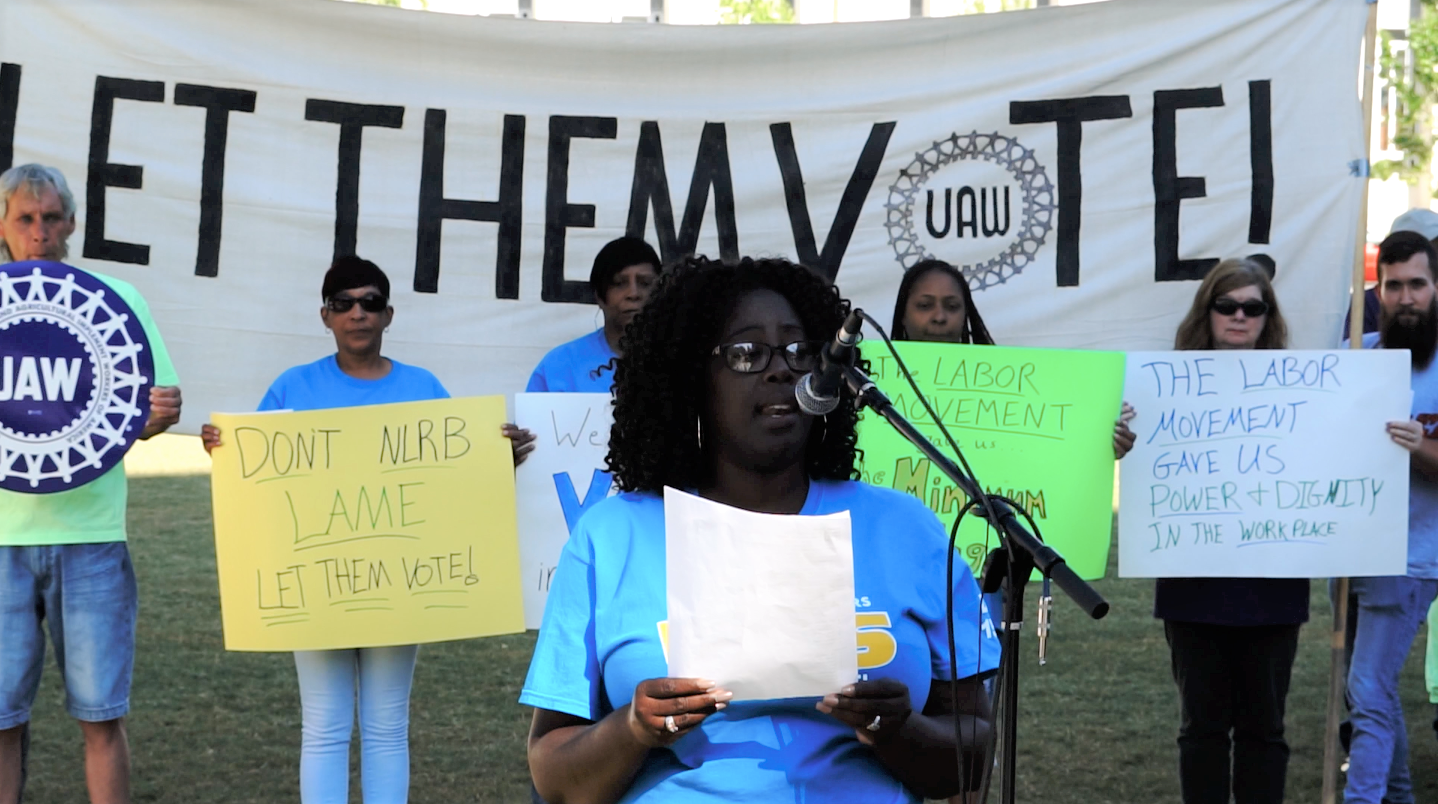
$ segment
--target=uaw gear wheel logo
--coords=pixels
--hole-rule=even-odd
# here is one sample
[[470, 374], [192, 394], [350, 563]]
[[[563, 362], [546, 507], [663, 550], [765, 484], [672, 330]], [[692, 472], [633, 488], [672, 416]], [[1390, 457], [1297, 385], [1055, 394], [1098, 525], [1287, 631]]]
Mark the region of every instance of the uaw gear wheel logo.
[[904, 270], [925, 259], [941, 259], [961, 269], [975, 291], [1008, 281], [1032, 263], [1051, 230], [1056, 213], [1056, 193], [1050, 179], [1032, 151], [1013, 138], [1001, 134], [972, 132], [965, 134], [955, 133], [918, 154], [890, 188], [885, 210], [889, 242]]
[[97, 478], [118, 464], [144, 427], [149, 415], [148, 394], [154, 379], [153, 359], [143, 328], [129, 306], [109, 286], [82, 270], [61, 263], [32, 261], [0, 265], [0, 488], [25, 493], [52, 493], [75, 488]]

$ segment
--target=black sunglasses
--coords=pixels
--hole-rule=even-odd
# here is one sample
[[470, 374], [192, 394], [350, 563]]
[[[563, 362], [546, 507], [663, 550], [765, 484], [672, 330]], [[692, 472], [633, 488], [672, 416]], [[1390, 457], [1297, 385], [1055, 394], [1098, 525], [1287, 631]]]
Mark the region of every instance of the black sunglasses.
[[1211, 310], [1225, 316], [1231, 316], [1241, 309], [1246, 317], [1255, 318], [1265, 315], [1269, 309], [1269, 305], [1261, 300], [1248, 300], [1241, 303], [1229, 297], [1221, 297], [1212, 301], [1210, 305]]
[[711, 356], [722, 356], [728, 368], [739, 373], [758, 373], [767, 369], [775, 353], [780, 353], [789, 367], [796, 372], [807, 373], [817, 369], [823, 345], [817, 341], [797, 341], [780, 347], [772, 346], [766, 343], [742, 342], [718, 345], [711, 351]]
[[351, 310], [357, 302], [362, 310], [369, 313], [376, 313], [384, 311], [388, 306], [388, 300], [385, 296], [371, 293], [358, 298], [346, 296], [331, 296], [325, 303], [327, 308], [334, 313], [345, 313]]

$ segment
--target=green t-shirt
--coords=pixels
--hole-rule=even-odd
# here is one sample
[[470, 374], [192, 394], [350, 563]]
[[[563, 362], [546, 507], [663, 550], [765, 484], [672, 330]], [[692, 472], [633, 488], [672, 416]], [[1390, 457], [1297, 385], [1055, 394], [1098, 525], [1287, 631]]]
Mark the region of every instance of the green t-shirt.
[[[125, 541], [127, 482], [122, 463], [88, 484], [70, 490], [48, 494], [29, 494], [0, 489], [0, 546], [75, 544]], [[132, 285], [111, 277], [89, 272], [107, 285], [129, 305], [145, 331], [151, 349], [157, 387], [178, 385], [179, 379], [144, 299]]]

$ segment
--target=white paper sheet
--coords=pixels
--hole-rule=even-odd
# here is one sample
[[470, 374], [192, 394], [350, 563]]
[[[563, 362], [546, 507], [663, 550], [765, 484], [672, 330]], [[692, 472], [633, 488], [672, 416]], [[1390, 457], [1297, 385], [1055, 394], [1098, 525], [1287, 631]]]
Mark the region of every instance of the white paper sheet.
[[848, 511], [819, 517], [761, 514], [719, 504], [667, 487], [665, 497], [669, 676], [707, 678], [732, 691], [737, 701], [827, 695], [855, 681], [858, 675], [851, 527]]

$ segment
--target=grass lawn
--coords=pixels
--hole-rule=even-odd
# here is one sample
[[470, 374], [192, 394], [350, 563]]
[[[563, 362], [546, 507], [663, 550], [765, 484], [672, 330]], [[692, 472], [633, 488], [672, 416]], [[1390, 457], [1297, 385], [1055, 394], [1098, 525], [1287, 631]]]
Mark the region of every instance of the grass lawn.
[[[131, 479], [130, 541], [140, 585], [141, 605], [130, 730], [136, 802], [296, 802], [300, 716], [293, 662], [288, 654], [227, 653], [222, 649], [207, 475]], [[1031, 628], [1024, 636], [1018, 799], [1053, 804], [1115, 802], [1177, 802], [1176, 749], [1177, 704], [1161, 627], [1151, 617], [1152, 581], [1107, 579], [1098, 585], [1113, 607], [1104, 621], [1088, 621], [1066, 600], [1056, 600], [1048, 667], [1038, 668]], [[524, 748], [529, 712], [515, 703], [535, 637], [531, 634], [426, 646], [421, 650], [412, 699], [412, 802], [528, 802]], [[1314, 622], [1304, 629], [1289, 701], [1289, 801], [1318, 802], [1328, 661], [1326, 591], [1314, 584]], [[80, 731], [63, 711], [63, 688], [51, 663], [34, 711], [29, 802], [84, 802]], [[1438, 746], [1422, 681], [1422, 635], [1405, 669], [1403, 689], [1409, 721], [1416, 795], [1420, 801], [1438, 799]], [[352, 801], [359, 801], [357, 776], [351, 785]]]

